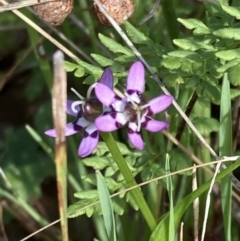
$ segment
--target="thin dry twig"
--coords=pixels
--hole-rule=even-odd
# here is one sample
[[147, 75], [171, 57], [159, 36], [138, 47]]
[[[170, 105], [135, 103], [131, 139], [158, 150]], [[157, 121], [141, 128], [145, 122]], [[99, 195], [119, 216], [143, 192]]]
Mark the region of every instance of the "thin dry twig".
[[36, 5], [40, 4], [54, 1], [59, 1], [57, 0], [40, 0], [42, 1], [36, 0], [26, 0], [22, 1], [9, 3], [7, 3], [2, 6], [0, 6], [0, 12], [3, 12], [13, 10], [19, 9], [25, 7]]
[[[193, 208], [194, 224], [194, 241], [198, 241], [198, 236], [199, 220], [199, 197], [197, 197], [193, 202]], [[192, 171], [192, 175], [193, 173], [192, 177], [193, 179], [192, 184], [192, 188], [193, 192], [198, 189], [197, 182], [197, 178], [195, 165], [194, 164], [194, 169]]]

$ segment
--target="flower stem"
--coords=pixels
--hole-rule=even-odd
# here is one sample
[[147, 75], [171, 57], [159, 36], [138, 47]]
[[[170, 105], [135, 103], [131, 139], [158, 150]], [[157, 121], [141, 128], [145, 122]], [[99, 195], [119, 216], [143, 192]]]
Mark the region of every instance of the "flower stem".
[[[137, 184], [129, 168], [120, 151], [111, 133], [108, 133], [104, 132], [106, 133], [101, 133], [101, 135], [104, 141], [109, 149], [123, 176], [129, 188], [130, 187], [137, 185]], [[143, 215], [151, 230], [152, 231], [155, 229], [156, 225], [156, 221], [145, 199], [144, 198], [140, 188], [135, 188], [131, 190], [131, 194], [132, 194], [134, 199], [141, 211]]]

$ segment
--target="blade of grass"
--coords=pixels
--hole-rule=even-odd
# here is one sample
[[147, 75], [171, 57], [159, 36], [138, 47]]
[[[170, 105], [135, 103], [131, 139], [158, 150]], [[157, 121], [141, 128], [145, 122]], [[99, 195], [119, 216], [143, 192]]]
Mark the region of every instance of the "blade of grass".
[[66, 77], [66, 73], [64, 69], [64, 57], [62, 51], [58, 51], [53, 55], [54, 69], [54, 83], [52, 100], [52, 104], [54, 125], [56, 131], [56, 135], [55, 144], [56, 145], [55, 160], [57, 175], [58, 198], [61, 223], [62, 239], [64, 241], [68, 241], [68, 231], [67, 208], [67, 166], [66, 143], [65, 137], [66, 115], [66, 106], [67, 100], [66, 95], [67, 97], [66, 84], [67, 80]]
[[[174, 229], [175, 231], [174, 224], [174, 213], [173, 196], [173, 189], [171, 176], [170, 176], [166, 178], [167, 180], [167, 188], [169, 197], [170, 205], [170, 209], [169, 214], [170, 212], [169, 219], [169, 225], [168, 240], [170, 241], [174, 241], [174, 233], [175, 235]], [[170, 172], [170, 165], [169, 160], [169, 156], [168, 154], [166, 155], [165, 168], [166, 174], [169, 174]]]
[[[137, 184], [133, 176], [116, 143], [111, 133], [101, 133], [101, 135], [104, 141], [108, 147], [112, 155], [122, 174], [128, 186], [129, 187], [137, 185]], [[140, 189], [141, 188], [137, 188], [132, 190], [131, 191], [132, 196], [133, 194], [134, 199], [141, 211], [145, 219], [149, 226], [152, 231], [154, 230], [156, 226], [156, 222], [154, 217], [146, 202]]]
[[[231, 105], [230, 90], [230, 86], [227, 74], [224, 74], [223, 82], [222, 87], [221, 104], [220, 109], [220, 119], [219, 142], [219, 156], [228, 156], [232, 155], [232, 126]], [[232, 204], [232, 185], [231, 181], [227, 176], [221, 180], [221, 197], [223, 217], [224, 222], [225, 238], [226, 240], [231, 241], [231, 236]], [[225, 165], [228, 166], [228, 164]]]
[[115, 222], [112, 204], [109, 192], [107, 186], [103, 177], [100, 171], [98, 171], [96, 172], [97, 176], [97, 190], [98, 188], [99, 199], [101, 207], [105, 225], [106, 230], [108, 235], [108, 239], [112, 241], [116, 241], [116, 235]]

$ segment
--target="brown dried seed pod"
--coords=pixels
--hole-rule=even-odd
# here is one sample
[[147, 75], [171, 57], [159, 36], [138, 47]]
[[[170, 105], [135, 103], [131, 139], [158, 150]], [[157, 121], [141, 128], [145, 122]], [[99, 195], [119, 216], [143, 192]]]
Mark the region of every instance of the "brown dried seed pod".
[[[99, 0], [111, 17], [120, 25], [130, 17], [134, 11], [135, 7], [133, 0]], [[105, 16], [99, 9], [97, 5], [94, 2], [93, 4], [93, 9], [97, 17], [101, 24], [102, 24], [105, 26], [111, 26], [111, 24]]]
[[74, 0], [58, 0], [60, 1], [56, 1], [44, 3], [36, 5], [33, 6], [33, 10], [37, 13], [37, 15], [45, 21], [53, 25], [60, 25], [68, 15], [71, 11], [73, 7], [73, 4]]

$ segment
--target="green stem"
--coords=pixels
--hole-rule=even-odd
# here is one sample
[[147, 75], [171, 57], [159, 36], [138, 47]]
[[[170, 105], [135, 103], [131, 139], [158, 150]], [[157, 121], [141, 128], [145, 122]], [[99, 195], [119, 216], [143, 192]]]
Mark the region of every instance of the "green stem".
[[85, 0], [80, 0], [79, 3], [82, 9], [82, 15], [88, 27], [90, 35], [90, 38], [91, 44], [93, 48], [93, 52], [96, 53], [98, 52], [97, 39], [97, 37], [95, 33], [94, 26], [92, 19], [92, 16], [91, 16], [89, 11], [87, 11], [85, 10], [89, 8], [89, 2]]
[[[101, 133], [101, 135], [104, 141], [108, 147], [123, 176], [128, 186], [129, 187], [136, 186], [137, 184], [133, 176], [116, 143], [111, 133]], [[134, 199], [141, 211], [143, 215], [151, 230], [152, 231], [155, 229], [156, 225], [156, 221], [149, 207], [144, 198], [140, 188], [135, 188], [131, 190], [131, 194], [132, 194]]]
[[166, 25], [167, 23], [169, 33], [172, 40], [177, 38], [179, 33], [179, 29], [176, 15], [175, 10], [174, 1], [172, 0], [163, 0], [162, 3], [164, 16], [166, 20]]

